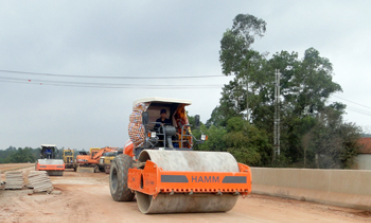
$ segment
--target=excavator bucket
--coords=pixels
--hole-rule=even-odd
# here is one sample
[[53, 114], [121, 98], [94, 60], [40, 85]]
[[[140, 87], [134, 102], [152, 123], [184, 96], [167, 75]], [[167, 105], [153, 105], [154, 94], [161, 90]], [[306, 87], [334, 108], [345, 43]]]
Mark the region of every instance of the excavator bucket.
[[231, 210], [236, 203], [239, 196], [243, 197], [251, 192], [251, 176], [250, 167], [236, 162], [235, 158], [230, 153], [224, 152], [205, 152], [165, 150], [143, 150], [139, 156], [138, 163], [145, 163], [144, 168], [131, 168], [128, 172], [128, 187], [135, 192], [138, 205], [141, 212], [146, 214], [155, 213], [203, 212], [223, 212]]

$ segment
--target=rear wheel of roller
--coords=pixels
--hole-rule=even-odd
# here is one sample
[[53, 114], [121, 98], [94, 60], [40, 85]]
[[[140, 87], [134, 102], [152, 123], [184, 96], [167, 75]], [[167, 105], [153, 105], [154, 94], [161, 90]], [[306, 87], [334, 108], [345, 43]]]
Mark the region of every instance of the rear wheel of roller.
[[195, 194], [191, 195], [181, 194], [176, 194], [172, 195], [166, 194], [158, 194], [155, 199], [150, 195], [144, 194], [136, 191], [136, 197], [138, 205], [139, 210], [145, 214], [164, 213], [188, 213], [205, 212], [226, 212], [231, 210], [235, 205], [239, 196], [234, 196], [230, 194], [224, 194], [221, 196], [217, 196], [214, 194]]
[[63, 176], [63, 172], [65, 171], [47, 171], [48, 175], [51, 176]]
[[116, 201], [132, 201], [134, 197], [134, 193], [132, 193], [128, 187], [128, 174], [129, 168], [131, 168], [134, 162], [131, 157], [124, 154], [121, 155], [117, 156], [116, 156], [112, 162], [111, 164], [110, 171], [109, 183], [110, 185], [110, 190], [112, 198]]

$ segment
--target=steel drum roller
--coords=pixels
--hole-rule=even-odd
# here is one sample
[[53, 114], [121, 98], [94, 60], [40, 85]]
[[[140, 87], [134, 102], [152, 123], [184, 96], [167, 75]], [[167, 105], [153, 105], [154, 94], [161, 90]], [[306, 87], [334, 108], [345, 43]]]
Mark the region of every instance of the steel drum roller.
[[[141, 162], [145, 162], [146, 160], [150, 160], [165, 171], [205, 172], [239, 172], [238, 164], [234, 157], [230, 153], [224, 152], [178, 151], [143, 150], [138, 159]], [[224, 194], [220, 196], [208, 193], [199, 193], [191, 195], [185, 194], [175, 194], [171, 195], [163, 193], [158, 194], [155, 199], [150, 195], [136, 192], [136, 197], [139, 208], [142, 213], [168, 213], [201, 212], [222, 212], [231, 210], [237, 202], [238, 196], [234, 196], [230, 194]]]

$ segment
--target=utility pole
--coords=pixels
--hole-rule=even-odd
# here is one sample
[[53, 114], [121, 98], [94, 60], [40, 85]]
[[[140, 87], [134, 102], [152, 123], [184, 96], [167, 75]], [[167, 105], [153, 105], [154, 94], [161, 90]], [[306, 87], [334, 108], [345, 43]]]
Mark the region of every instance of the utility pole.
[[249, 96], [249, 91], [248, 93], [249, 87], [248, 79], [246, 76], [246, 89], [247, 87], [246, 94], [246, 110], [247, 122], [250, 123], [249, 120], [249, 102], [248, 104]]
[[279, 107], [280, 101], [280, 74], [278, 69], [276, 69], [275, 72], [275, 104], [274, 123], [274, 146], [273, 157], [273, 161], [274, 163], [276, 161], [277, 155], [279, 158], [280, 154], [280, 105]]

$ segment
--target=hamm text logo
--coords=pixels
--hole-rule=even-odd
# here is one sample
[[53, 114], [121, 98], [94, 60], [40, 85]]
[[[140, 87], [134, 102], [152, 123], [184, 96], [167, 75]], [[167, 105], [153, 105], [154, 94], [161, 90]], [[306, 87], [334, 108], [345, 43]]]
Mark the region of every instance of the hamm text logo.
[[219, 183], [219, 176], [192, 176], [192, 183]]

